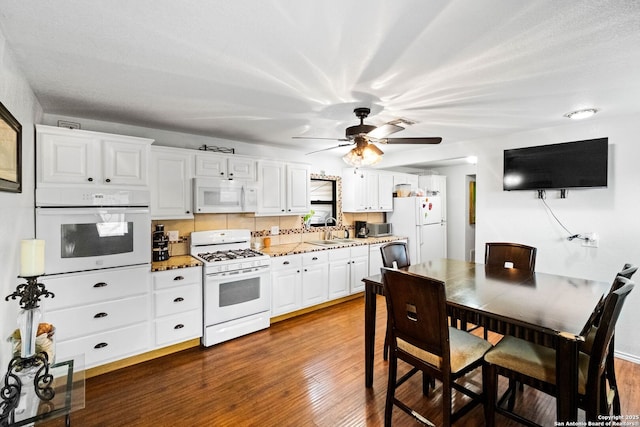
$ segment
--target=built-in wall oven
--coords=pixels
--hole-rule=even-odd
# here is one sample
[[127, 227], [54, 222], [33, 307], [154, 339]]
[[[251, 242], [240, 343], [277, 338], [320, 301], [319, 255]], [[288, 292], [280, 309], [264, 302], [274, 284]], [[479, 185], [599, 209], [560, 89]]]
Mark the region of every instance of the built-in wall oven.
[[250, 249], [250, 230], [215, 230], [191, 233], [191, 255], [203, 261], [203, 332], [202, 345], [209, 346], [269, 327], [270, 323], [270, 258], [266, 255]]
[[47, 189], [37, 191], [36, 208], [36, 237], [45, 240], [45, 274], [56, 274], [135, 265], [149, 263], [151, 258], [150, 219], [147, 191], [120, 191], [98, 192], [82, 189]]

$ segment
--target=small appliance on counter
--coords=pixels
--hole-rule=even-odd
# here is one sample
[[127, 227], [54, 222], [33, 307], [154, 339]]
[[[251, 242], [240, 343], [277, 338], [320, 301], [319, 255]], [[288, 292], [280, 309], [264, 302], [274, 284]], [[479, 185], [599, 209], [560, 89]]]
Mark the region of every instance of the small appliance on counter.
[[157, 224], [154, 233], [153, 231], [152, 254], [152, 261], [165, 261], [169, 259], [169, 250], [168, 246], [169, 240], [167, 236], [164, 231], [164, 224]]
[[355, 221], [355, 229], [356, 237], [359, 238], [365, 238], [368, 236], [369, 230], [367, 227], [367, 222], [365, 221]]
[[392, 234], [391, 229], [391, 223], [367, 223], [368, 231], [368, 237], [378, 237], [389, 236]]

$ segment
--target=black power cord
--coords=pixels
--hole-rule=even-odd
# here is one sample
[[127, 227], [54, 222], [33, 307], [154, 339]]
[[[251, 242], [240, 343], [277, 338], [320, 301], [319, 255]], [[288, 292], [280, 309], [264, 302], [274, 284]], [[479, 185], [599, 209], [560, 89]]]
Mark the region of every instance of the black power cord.
[[546, 208], [550, 213], [552, 216], [558, 223], [569, 235], [567, 238], [567, 240], [571, 241], [575, 239], [583, 240], [586, 241], [590, 241], [591, 239], [587, 237], [583, 236], [579, 234], [575, 234], [565, 227], [563, 223], [559, 220], [551, 208], [546, 202], [545, 198], [543, 197], [539, 197], [542, 202]]

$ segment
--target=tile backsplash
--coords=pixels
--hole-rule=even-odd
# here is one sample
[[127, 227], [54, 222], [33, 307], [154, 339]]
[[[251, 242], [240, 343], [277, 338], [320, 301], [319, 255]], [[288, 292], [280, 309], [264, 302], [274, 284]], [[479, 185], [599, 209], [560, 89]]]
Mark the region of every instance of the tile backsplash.
[[[251, 213], [240, 213], [236, 214], [196, 214], [193, 219], [163, 220], [152, 220], [151, 233], [155, 228], [155, 224], [163, 224], [165, 232], [172, 231], [178, 231], [179, 241], [169, 243], [170, 255], [184, 255], [189, 254], [189, 237], [191, 232], [221, 229], [249, 229], [252, 233], [252, 241], [261, 242], [263, 238], [267, 236], [271, 237], [271, 245], [294, 243], [320, 239], [325, 229], [324, 227], [313, 227], [309, 229], [305, 229], [301, 216], [281, 216], [257, 217]], [[341, 231], [348, 230], [352, 238], [354, 233], [354, 221], [361, 220], [372, 222], [385, 222], [385, 213], [342, 213], [341, 225], [334, 227], [327, 227], [327, 230], [332, 231], [337, 235]], [[271, 236], [271, 226], [279, 226], [279, 234]]]

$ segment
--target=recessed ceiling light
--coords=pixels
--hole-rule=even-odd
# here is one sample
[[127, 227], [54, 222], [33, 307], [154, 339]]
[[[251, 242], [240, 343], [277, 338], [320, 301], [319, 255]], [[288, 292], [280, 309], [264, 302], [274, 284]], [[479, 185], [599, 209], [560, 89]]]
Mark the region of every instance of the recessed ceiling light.
[[579, 120], [588, 118], [594, 115], [598, 110], [594, 108], [588, 108], [590, 109], [586, 109], [574, 111], [566, 114], [564, 116], [571, 119], [575, 120]]

